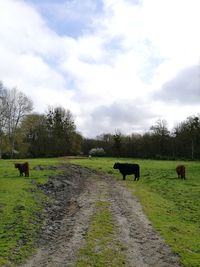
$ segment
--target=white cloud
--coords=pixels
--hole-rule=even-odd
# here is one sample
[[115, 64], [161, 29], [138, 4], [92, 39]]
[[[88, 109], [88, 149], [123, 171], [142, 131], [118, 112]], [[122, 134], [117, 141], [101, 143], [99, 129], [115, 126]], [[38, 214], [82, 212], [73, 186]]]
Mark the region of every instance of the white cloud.
[[[43, 111], [46, 105], [63, 104], [65, 95], [66, 101], [64, 104], [68, 103], [68, 107], [71, 108], [72, 104], [70, 104], [69, 100], [73, 95], [71, 91], [67, 92], [65, 89], [68, 85], [68, 80], [58, 71], [58, 64], [64, 48], [61, 38], [49, 29], [40, 15], [32, 8], [27, 5], [22, 1], [0, 1], [0, 13], [1, 18], [0, 31], [0, 36], [1, 40], [0, 47], [0, 53], [1, 61], [0, 68], [1, 78], [7, 87], [16, 87], [21, 90], [29, 96], [32, 97], [38, 110]], [[70, 38], [68, 38], [69, 44], [70, 42]]]
[[110, 105], [100, 105], [93, 109], [94, 110], [90, 113], [85, 112], [84, 117], [85, 118], [84, 124], [85, 132], [84, 132], [86, 136], [90, 136], [92, 132], [94, 136], [100, 133], [115, 133], [118, 129], [124, 134], [130, 134], [134, 132], [143, 132], [144, 130], [148, 130], [152, 123], [155, 118], [155, 114], [151, 110], [151, 105], [147, 103], [143, 102], [139, 99], [133, 101], [129, 99], [124, 99], [117, 102], [114, 102]]
[[[65, 2], [54, 4], [50, 1], [36, 7], [34, 2], [28, 1], [0, 0], [0, 15], [1, 19], [0, 28], [0, 79], [6, 86], [18, 88], [33, 99], [36, 109], [42, 112], [50, 105], [60, 105], [71, 110], [75, 117], [78, 129], [87, 135], [93, 136], [102, 132], [121, 128], [128, 133], [133, 130], [141, 131], [148, 128], [153, 120], [162, 117], [166, 119], [173, 125], [173, 120], [183, 119], [178, 110], [183, 110], [182, 114], [191, 115], [194, 109], [191, 104], [199, 97], [198, 83], [192, 83], [182, 91], [172, 82], [166, 86], [166, 82], [171, 80], [183, 69], [198, 63], [200, 54], [200, 38], [198, 34], [198, 27], [200, 20], [198, 12], [200, 4], [198, 0], [168, 0], [137, 1], [121, 0], [106, 0], [94, 2], [90, 0], [81, 3], [78, 7], [78, 13], [74, 2]], [[167, 99], [171, 96], [182, 94], [182, 98], [186, 97], [191, 90], [195, 98], [191, 97], [186, 109], [184, 101], [180, 102], [179, 107], [172, 103], [164, 103], [155, 97], [154, 91], [160, 92], [159, 99]], [[69, 33], [69, 28], [65, 32], [63, 26], [70, 26], [73, 21], [77, 21], [82, 30], [76, 32], [76, 37]], [[180, 74], [177, 79], [179, 85], [186, 80]], [[193, 77], [191, 72], [187, 72], [187, 81]], [[54, 28], [50, 28], [50, 21], [54, 21]], [[42, 5], [42, 13], [39, 12]], [[97, 10], [101, 5], [101, 11]], [[177, 94], [173, 90], [177, 90]]]
[[154, 93], [155, 97], [160, 99], [165, 102], [174, 102], [179, 104], [180, 105], [183, 103], [187, 105], [199, 105], [200, 101], [200, 65], [194, 65], [196, 66], [191, 66], [179, 72], [178, 75], [171, 80], [166, 83], [164, 83], [162, 89], [159, 91]]

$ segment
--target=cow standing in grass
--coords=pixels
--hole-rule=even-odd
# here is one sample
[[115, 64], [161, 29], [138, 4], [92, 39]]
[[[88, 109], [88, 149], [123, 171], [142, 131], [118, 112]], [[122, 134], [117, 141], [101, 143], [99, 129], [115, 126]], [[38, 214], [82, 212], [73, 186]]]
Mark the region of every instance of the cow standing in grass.
[[178, 165], [176, 168], [176, 173], [177, 171], [178, 178], [185, 179], [185, 166], [183, 165]]
[[127, 179], [126, 178], [126, 175], [134, 174], [134, 177], [135, 175], [134, 181], [139, 180], [140, 176], [140, 168], [138, 164], [122, 163], [115, 163], [113, 167], [114, 169], [118, 169], [123, 176], [123, 180]]
[[25, 175], [25, 177], [29, 177], [29, 164], [30, 163], [26, 162], [22, 164], [18, 163], [15, 164], [15, 168], [17, 168], [19, 170], [20, 176], [23, 176], [23, 172]]

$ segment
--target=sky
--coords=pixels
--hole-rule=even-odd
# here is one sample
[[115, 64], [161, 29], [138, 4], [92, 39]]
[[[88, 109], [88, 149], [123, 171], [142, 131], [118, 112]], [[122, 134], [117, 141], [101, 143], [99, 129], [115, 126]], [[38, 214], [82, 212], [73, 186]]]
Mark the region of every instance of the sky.
[[189, 116], [198, 115], [200, 111], [200, 36], [199, 32], [200, 18], [199, 14], [200, 6], [200, 0], [76, 0], [0, 0], [0, 80], [8, 89], [15, 88], [24, 93], [34, 101], [34, 112], [43, 113], [47, 112], [49, 106], [61, 106], [72, 113], [78, 131], [85, 137], [95, 137], [104, 133], [109, 133], [113, 134], [119, 131], [123, 134], [142, 133], [147, 131], [159, 120], [167, 120], [169, 131]]

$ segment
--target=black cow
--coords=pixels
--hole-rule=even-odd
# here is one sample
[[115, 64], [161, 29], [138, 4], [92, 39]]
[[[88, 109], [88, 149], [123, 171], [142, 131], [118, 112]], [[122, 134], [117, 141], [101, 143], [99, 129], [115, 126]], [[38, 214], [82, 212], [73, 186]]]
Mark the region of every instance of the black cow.
[[138, 164], [121, 163], [115, 163], [113, 167], [115, 169], [119, 169], [120, 172], [123, 176], [123, 180], [127, 179], [126, 178], [126, 175], [134, 174], [135, 176], [134, 181], [137, 180], [139, 180], [140, 174], [140, 168]]

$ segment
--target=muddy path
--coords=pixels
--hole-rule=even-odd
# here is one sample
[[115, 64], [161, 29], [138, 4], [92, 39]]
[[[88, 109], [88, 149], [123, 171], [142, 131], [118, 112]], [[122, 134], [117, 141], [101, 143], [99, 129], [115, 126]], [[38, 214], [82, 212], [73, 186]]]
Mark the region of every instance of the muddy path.
[[52, 202], [46, 208], [46, 218], [42, 233], [39, 240], [38, 248], [34, 256], [25, 263], [22, 267], [32, 267], [45, 266], [52, 267], [56, 266], [61, 267], [69, 267], [76, 266], [76, 261], [80, 247], [84, 245], [89, 222], [90, 219], [95, 210], [95, 202], [101, 200], [110, 202], [110, 211], [113, 217], [118, 230], [118, 240], [123, 244], [126, 261], [124, 266], [131, 267], [177, 267], [182, 266], [177, 255], [171, 251], [170, 247], [166, 245], [164, 241], [154, 230], [150, 222], [145, 215], [139, 202], [125, 186], [108, 175], [73, 165], [67, 165], [64, 167], [64, 174], [61, 176], [50, 177], [49, 182], [40, 188], [48, 195], [52, 197]]

